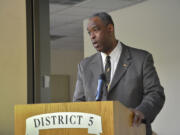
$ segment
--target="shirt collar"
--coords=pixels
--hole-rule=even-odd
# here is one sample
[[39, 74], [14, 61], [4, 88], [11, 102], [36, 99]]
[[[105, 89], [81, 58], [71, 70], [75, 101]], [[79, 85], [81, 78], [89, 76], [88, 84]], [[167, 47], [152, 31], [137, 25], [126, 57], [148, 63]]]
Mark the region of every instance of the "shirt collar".
[[[121, 44], [119, 40], [117, 45], [110, 54], [109, 56], [112, 58], [109, 60], [113, 61], [116, 60], [119, 54], [120, 54], [122, 49], [122, 45]], [[101, 52], [101, 56], [102, 56], [103, 63], [105, 63], [105, 60], [107, 55], [105, 53]]]

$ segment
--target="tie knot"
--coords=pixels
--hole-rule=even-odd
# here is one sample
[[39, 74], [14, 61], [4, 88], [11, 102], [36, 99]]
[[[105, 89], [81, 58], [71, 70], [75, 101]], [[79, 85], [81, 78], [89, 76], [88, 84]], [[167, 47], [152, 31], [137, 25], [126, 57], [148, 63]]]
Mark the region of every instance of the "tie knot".
[[106, 63], [110, 63], [110, 59], [111, 57], [110, 56], [106, 56]]

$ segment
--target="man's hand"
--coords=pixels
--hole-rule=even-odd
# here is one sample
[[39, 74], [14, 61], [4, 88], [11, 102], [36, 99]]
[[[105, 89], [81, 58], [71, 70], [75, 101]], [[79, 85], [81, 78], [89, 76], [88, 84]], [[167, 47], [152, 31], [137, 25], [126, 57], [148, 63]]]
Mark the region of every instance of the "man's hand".
[[133, 113], [133, 119], [132, 124], [133, 126], [137, 126], [138, 127], [141, 123], [144, 118], [144, 114], [143, 113], [139, 111], [134, 109], [130, 109]]

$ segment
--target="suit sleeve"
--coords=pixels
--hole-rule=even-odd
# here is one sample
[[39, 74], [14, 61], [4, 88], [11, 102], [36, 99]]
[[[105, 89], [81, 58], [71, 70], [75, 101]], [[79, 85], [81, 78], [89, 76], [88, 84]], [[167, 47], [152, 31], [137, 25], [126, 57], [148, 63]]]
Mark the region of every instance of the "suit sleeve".
[[73, 100], [74, 102], [79, 101], [85, 101], [84, 89], [83, 84], [83, 67], [82, 69], [81, 64], [79, 64], [78, 67], [78, 71], [77, 80], [75, 88], [74, 97], [73, 95]]
[[151, 123], [155, 118], [162, 108], [164, 104], [165, 100], [164, 90], [160, 83], [156, 70], [154, 66], [154, 64], [153, 59], [151, 54], [148, 54], [145, 58], [143, 65], [143, 71], [142, 69], [143, 75], [143, 90], [144, 88], [143, 95], [143, 99], [141, 103], [136, 109], [142, 112], [145, 116], [146, 121]]

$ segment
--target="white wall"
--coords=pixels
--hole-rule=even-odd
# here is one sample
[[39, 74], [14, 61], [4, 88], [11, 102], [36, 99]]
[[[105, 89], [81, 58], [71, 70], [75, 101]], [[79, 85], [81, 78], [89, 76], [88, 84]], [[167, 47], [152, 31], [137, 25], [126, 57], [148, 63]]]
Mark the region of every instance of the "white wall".
[[[180, 105], [177, 104], [180, 102], [179, 94], [180, 95], [179, 85], [180, 83], [180, 71], [179, 73], [180, 65], [180, 52], [179, 54], [180, 48], [180, 0], [149, 0], [142, 3], [126, 8], [116, 11], [112, 12], [111, 14], [115, 23], [116, 37], [127, 45], [132, 46], [138, 48], [144, 49], [152, 53], [154, 58], [156, 68], [159, 74], [160, 80], [165, 89], [166, 99], [165, 105], [153, 124], [153, 130], [157, 132], [160, 135], [179, 135], [180, 133], [178, 125], [180, 120]], [[91, 44], [85, 28], [84, 30], [85, 46], [84, 45], [85, 53], [84, 51], [85, 57], [90, 55], [95, 52]], [[87, 20], [84, 21], [84, 26], [86, 26]]]

